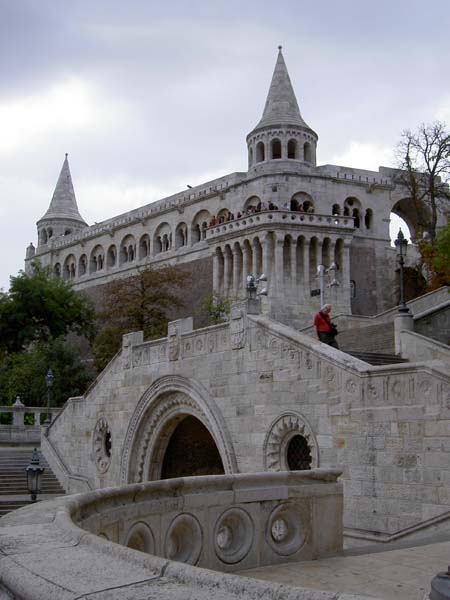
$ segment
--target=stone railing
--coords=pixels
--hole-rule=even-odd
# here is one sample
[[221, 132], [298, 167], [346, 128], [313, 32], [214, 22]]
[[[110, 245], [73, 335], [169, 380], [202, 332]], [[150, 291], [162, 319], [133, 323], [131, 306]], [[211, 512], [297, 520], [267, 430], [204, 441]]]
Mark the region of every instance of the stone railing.
[[[8, 406], [0, 406], [0, 415], [3, 419], [10, 422], [4, 424], [0, 423], [0, 442], [17, 443], [39, 443], [41, 436], [41, 425], [47, 413], [47, 409], [43, 407], [30, 407], [23, 405], [19, 400], [14, 405]], [[50, 408], [51, 420], [59, 413], [60, 409]]]
[[207, 239], [211, 240], [224, 235], [234, 234], [251, 229], [256, 227], [267, 226], [273, 227], [278, 225], [322, 227], [326, 226], [340, 230], [344, 229], [351, 230], [354, 228], [353, 218], [345, 216], [336, 216], [311, 213], [304, 213], [286, 210], [278, 210], [274, 211], [263, 211], [244, 216], [238, 219], [234, 219], [214, 226], [207, 229]]
[[416, 362], [432, 360], [437, 360], [442, 361], [450, 367], [450, 347], [437, 341], [414, 332], [405, 330], [401, 330], [400, 334], [401, 353], [403, 357], [411, 361]]
[[197, 477], [150, 482], [104, 489], [39, 503], [3, 517], [0, 523], [0, 587], [7, 597], [40, 600], [98, 595], [106, 597], [120, 588], [122, 597], [194, 598], [204, 600], [217, 597], [233, 599], [262, 598], [266, 599], [343, 600], [349, 596], [333, 592], [324, 592], [241, 578], [231, 574], [215, 573], [191, 565], [205, 566], [220, 571], [234, 571], [239, 569], [315, 558], [340, 553], [342, 549], [342, 485], [336, 481], [341, 472], [335, 470], [316, 469], [309, 471], [266, 473]]

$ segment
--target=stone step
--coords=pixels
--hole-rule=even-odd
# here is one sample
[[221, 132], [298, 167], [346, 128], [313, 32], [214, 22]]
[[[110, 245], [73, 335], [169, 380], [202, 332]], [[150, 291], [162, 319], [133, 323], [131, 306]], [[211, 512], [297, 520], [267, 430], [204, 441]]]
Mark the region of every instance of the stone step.
[[342, 350], [352, 356], [369, 364], [374, 366], [396, 364], [405, 363], [410, 362], [406, 359], [404, 359], [397, 355], [393, 354], [378, 353], [364, 352], [358, 352], [350, 351]]
[[395, 350], [394, 331], [394, 326], [392, 322], [388, 324], [374, 325], [364, 327], [345, 330], [341, 330], [338, 336], [339, 347], [348, 353], [355, 352], [363, 352], [387, 354], [394, 354]]

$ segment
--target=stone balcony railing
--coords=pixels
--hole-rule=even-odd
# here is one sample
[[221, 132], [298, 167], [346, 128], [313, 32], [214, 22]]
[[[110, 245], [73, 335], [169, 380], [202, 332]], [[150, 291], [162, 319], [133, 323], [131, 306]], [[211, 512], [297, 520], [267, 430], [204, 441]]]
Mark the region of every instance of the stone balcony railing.
[[[7, 423], [0, 423], [0, 443], [4, 442], [11, 443], [39, 443], [41, 436], [41, 426], [48, 411], [45, 407], [30, 407], [23, 405], [19, 400], [14, 405], [8, 406], [0, 406], [0, 416], [2, 421], [7, 421]], [[50, 412], [52, 420], [59, 413], [60, 409], [51, 408]]]
[[321, 592], [271, 583], [254, 581], [193, 566], [228, 572], [291, 561], [308, 560], [341, 553], [342, 549], [342, 485], [337, 482], [340, 470], [315, 469], [310, 471], [274, 472], [182, 478], [103, 489], [40, 503], [2, 518], [0, 525], [0, 559], [0, 590], [5, 589], [14, 597], [40, 600], [87, 597], [136, 598], [216, 598], [238, 599], [263, 598], [267, 600], [300, 598], [331, 600], [345, 597], [333, 592]]
[[352, 217], [345, 216], [317, 214], [313, 213], [306, 213], [284, 210], [278, 210], [276, 211], [263, 211], [244, 216], [240, 218], [225, 222], [208, 228], [206, 234], [206, 238], [211, 241], [222, 236], [227, 236], [242, 232], [242, 233], [255, 228], [284, 226], [295, 227], [300, 226], [313, 229], [317, 227], [329, 227], [336, 231], [345, 231], [349, 232], [354, 229], [354, 221]]

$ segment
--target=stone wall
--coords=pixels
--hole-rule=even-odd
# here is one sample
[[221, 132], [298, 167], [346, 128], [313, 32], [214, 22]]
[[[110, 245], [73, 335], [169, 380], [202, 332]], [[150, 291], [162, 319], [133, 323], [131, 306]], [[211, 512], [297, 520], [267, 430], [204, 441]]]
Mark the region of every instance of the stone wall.
[[[229, 324], [188, 332], [182, 323], [171, 324], [168, 338], [144, 344], [140, 334], [125, 336], [122, 351], [103, 373], [83, 400], [70, 401], [49, 430], [48, 442], [73, 476], [85, 477], [92, 488], [160, 478], [164, 453], [176, 422], [189, 414], [201, 421], [212, 435], [221, 457], [225, 473], [288, 469], [287, 452], [291, 438], [298, 435], [306, 439], [310, 449], [312, 467], [342, 468], [345, 491], [345, 524], [347, 528], [389, 536], [423, 523], [450, 509], [450, 453], [449, 414], [450, 382], [448, 369], [436, 363], [403, 364], [386, 367], [373, 367], [265, 317], [246, 315], [243, 310], [235, 309]], [[72, 477], [70, 490], [84, 489]], [[107, 434], [111, 442], [110, 453], [104, 453]], [[43, 451], [51, 464], [51, 452], [43, 444]]]

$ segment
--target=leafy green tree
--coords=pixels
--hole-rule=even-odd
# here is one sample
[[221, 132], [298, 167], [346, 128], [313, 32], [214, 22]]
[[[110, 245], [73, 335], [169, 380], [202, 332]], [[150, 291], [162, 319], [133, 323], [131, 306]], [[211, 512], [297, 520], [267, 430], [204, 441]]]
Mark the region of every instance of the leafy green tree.
[[19, 394], [23, 403], [29, 406], [42, 406], [46, 404], [47, 398], [47, 390], [45, 380], [45, 375], [50, 367], [54, 375], [54, 383], [52, 389], [52, 402], [53, 406], [59, 406], [69, 397], [83, 394], [87, 386], [92, 380], [94, 376], [93, 368], [89, 368], [81, 359], [75, 347], [62, 337], [46, 342], [37, 342], [24, 351], [8, 354], [0, 363], [0, 404], [11, 404]]
[[104, 286], [103, 299], [103, 309], [100, 315], [100, 319], [103, 325], [93, 344], [93, 349], [96, 367], [102, 370], [120, 348], [122, 335], [128, 332], [142, 330], [146, 339], [154, 339], [166, 335], [169, 315], [184, 305], [183, 296], [183, 291], [188, 284], [188, 275], [179, 268], [172, 266], [165, 266], [160, 268], [147, 267], [139, 271], [137, 275], [123, 279], [118, 279]]
[[30, 274], [20, 272], [18, 276], [12, 277], [9, 292], [0, 294], [0, 349], [8, 353], [21, 351], [31, 343], [45, 341], [65, 335], [71, 331], [92, 339], [94, 332], [94, 309], [92, 303], [83, 294], [75, 292], [69, 283], [59, 278], [51, 277], [49, 269], [35, 262]]
[[450, 223], [436, 233], [437, 234], [433, 244], [431, 242], [422, 244], [420, 249], [423, 261], [429, 274], [429, 289], [436, 289], [444, 285], [450, 285]]
[[202, 302], [202, 308], [208, 316], [210, 324], [219, 324], [227, 321], [228, 320], [231, 308], [231, 303], [230, 299], [221, 295], [216, 293], [206, 295]]

